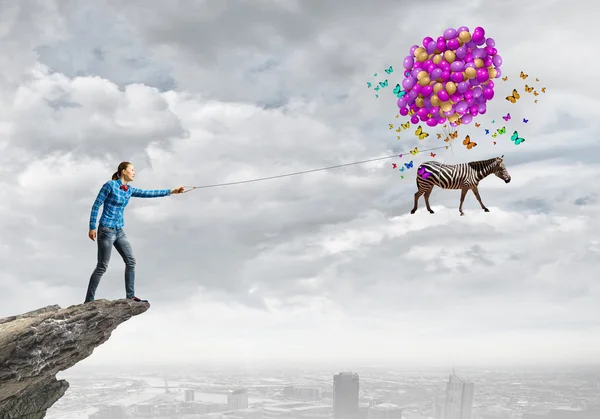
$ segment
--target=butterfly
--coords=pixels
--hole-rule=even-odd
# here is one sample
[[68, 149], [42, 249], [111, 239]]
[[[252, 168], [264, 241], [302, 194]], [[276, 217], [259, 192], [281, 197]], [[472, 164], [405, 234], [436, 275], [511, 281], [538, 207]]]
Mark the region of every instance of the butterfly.
[[389, 128], [391, 131], [394, 127], [394, 125], [393, 124], [389, 124]]
[[430, 156], [433, 158], [437, 157], [435, 156], [437, 155], [432, 152], [430, 152]]
[[404, 172], [405, 170], [404, 166], [403, 168], [402, 166], [399, 170], [400, 172]]
[[379, 98], [379, 95], [377, 94], [374, 96], [377, 98]]
[[506, 127], [502, 127], [501, 129], [497, 129], [498, 134], [500, 134], [501, 135], [506, 133]]
[[492, 120], [491, 123], [495, 123], [495, 120]]
[[542, 93], [545, 93], [546, 91], [546, 87], [544, 87], [541, 89]]
[[511, 141], [512, 141], [516, 144], [514, 145], [518, 145], [525, 141], [525, 139], [524, 138], [520, 138], [518, 132], [515, 130], [511, 137]]
[[525, 85], [525, 88], [524, 88], [527, 93], [531, 93], [534, 89], [533, 87], [529, 87], [528, 85]]
[[485, 129], [485, 133], [487, 136], [490, 132], [489, 129]]
[[402, 138], [399, 136], [397, 136], [397, 139], [400, 140]]
[[367, 82], [367, 87], [370, 88], [372, 87], [372, 83], [371, 82]]
[[380, 87], [378, 86], [377, 85], [374, 89], [375, 91], [379, 91]]
[[401, 176], [401, 179], [404, 179], [404, 176]]
[[439, 132], [437, 135], [438, 140], [439, 138], [440, 140], [442, 136]]
[[395, 169], [397, 168], [397, 164], [396, 163], [392, 163], [392, 168]]
[[507, 96], [506, 99], [507, 100], [512, 103], [516, 103], [517, 100], [520, 99], [520, 96], [517, 90], [515, 89], [514, 88], [511, 96]]
[[453, 139], [456, 139], [458, 136], [458, 132], [455, 131], [454, 133], [449, 133], [449, 137]]
[[419, 151], [417, 147], [414, 148], [414, 149], [409, 152], [413, 155], [417, 155]]
[[475, 126], [478, 128], [481, 126], [480, 123], [475, 123]]
[[536, 78], [536, 82], [539, 82], [539, 78]]
[[493, 141], [493, 144], [496, 145], [497, 144], [496, 141]]
[[374, 73], [373, 77], [377, 77], [378, 73]]
[[477, 144], [477, 143], [471, 141], [469, 135], [467, 135], [463, 141], [463, 145], [464, 145], [468, 148], [466, 149], [470, 149], [478, 145]]
[[508, 76], [504, 77], [501, 79], [506, 82], [508, 80]]
[[511, 118], [511, 117], [510, 113], [507, 113], [507, 115], [502, 117], [505, 121], [509, 121]]
[[540, 94], [536, 91], [533, 92], [534, 96], [538, 96]]
[[498, 134], [496, 133], [495, 133], [491, 135], [493, 136], [491, 137], [496, 138]]
[[410, 122], [405, 122], [407, 123], [401, 124], [401, 127], [406, 130], [408, 130], [410, 127]]
[[426, 171], [425, 167], [421, 166], [418, 170], [418, 175], [422, 177], [423, 179], [427, 179], [430, 175], [431, 177], [431, 173]]
[[399, 118], [399, 115], [396, 115], [395, 118]]
[[538, 103], [538, 102], [537, 98], [535, 101], [534, 99], [534, 103]]
[[393, 92], [393, 93], [397, 95], [398, 99], [399, 98], [403, 97], [406, 93], [406, 92], [401, 90], [400, 84], [397, 84], [394, 89]]
[[408, 163], [404, 163], [405, 167], [408, 169], [414, 168], [413, 167], [413, 162], [412, 160]]
[[525, 79], [529, 76], [526, 74], [525, 74], [522, 70], [520, 73], [520, 78]]
[[523, 119], [523, 123], [528, 123], [529, 120], [524, 118]]
[[379, 82], [379, 85], [383, 88], [388, 86], [388, 81], [387, 79], [382, 82]]
[[410, 116], [414, 115], [415, 111], [412, 109], [408, 112], [408, 116]]
[[393, 68], [391, 65], [389, 68], [384, 71], [388, 74], [389, 74], [393, 72]]
[[397, 131], [398, 133], [401, 132], [401, 127], [400, 126], [396, 129], [396, 133]]
[[399, 154], [399, 158], [402, 158], [403, 154]]
[[420, 139], [418, 140], [423, 140], [430, 135], [428, 133], [423, 131], [422, 126], [421, 128], [420, 124], [415, 132], [415, 135]]
[[445, 146], [445, 149], [448, 150], [449, 148], [449, 146]]

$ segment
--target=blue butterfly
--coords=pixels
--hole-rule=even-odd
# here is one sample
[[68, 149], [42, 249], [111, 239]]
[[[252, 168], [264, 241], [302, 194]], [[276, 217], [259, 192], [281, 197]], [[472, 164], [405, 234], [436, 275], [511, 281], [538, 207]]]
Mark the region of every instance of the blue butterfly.
[[382, 82], [379, 82], [379, 85], [382, 87], [387, 87], [388, 85], [388, 81], [387, 79]]
[[490, 130], [489, 129], [485, 129], [485, 133], [487, 136], [490, 132]]
[[397, 84], [394, 89], [393, 92], [393, 93], [397, 95], [398, 98], [400, 98], [406, 95], [406, 91], [402, 91], [401, 88], [400, 84]]
[[408, 162], [410, 163], [404, 163], [404, 165], [405, 165], [407, 169], [413, 168], [413, 161]]
[[384, 71], [388, 74], [389, 74], [393, 72], [393, 69], [391, 65], [389, 68]]

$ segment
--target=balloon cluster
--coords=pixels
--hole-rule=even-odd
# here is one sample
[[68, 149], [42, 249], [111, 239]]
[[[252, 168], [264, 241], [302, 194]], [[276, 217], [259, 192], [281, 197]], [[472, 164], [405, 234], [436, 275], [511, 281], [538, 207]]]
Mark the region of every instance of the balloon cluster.
[[403, 62], [405, 70], [402, 86], [408, 93], [397, 100], [400, 115], [405, 116], [414, 111], [411, 118], [412, 123], [424, 122], [431, 127], [443, 124], [448, 120], [452, 126], [471, 123], [475, 116], [486, 113], [486, 102], [494, 98], [494, 83], [492, 79], [501, 77], [502, 59], [495, 47], [495, 39], [485, 37], [485, 30], [478, 26], [471, 35], [467, 27], [463, 26], [456, 30], [450, 27], [436, 40], [430, 37], [425, 37], [422, 42], [423, 46], [413, 45], [410, 49], [410, 55], [406, 56]]

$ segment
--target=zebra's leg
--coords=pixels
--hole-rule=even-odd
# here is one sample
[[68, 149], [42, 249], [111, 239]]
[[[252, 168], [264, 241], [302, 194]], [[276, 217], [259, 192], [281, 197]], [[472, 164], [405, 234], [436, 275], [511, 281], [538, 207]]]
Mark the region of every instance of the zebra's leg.
[[460, 203], [459, 207], [459, 211], [461, 216], [464, 216], [464, 213], [462, 209], [464, 200], [466, 195], [469, 190], [469, 188], [467, 187], [463, 187], [461, 191]]
[[418, 207], [418, 201], [421, 196], [425, 192], [423, 192], [420, 190], [418, 190], [414, 195], [414, 206], [412, 210], [411, 209], [411, 214], [414, 214], [416, 211]]
[[429, 213], [434, 214], [434, 211], [431, 209], [429, 201], [429, 198], [432, 192], [433, 188], [433, 186], [431, 189], [427, 190], [424, 194], [424, 198], [426, 205], [426, 207], [429, 212]]
[[485, 207], [485, 206], [482, 201], [480, 195], [478, 191], [478, 187], [476, 185], [473, 189], [473, 192], [476, 198], [480, 204], [482, 209], [485, 211], [483, 212], [489, 212], [489, 209]]

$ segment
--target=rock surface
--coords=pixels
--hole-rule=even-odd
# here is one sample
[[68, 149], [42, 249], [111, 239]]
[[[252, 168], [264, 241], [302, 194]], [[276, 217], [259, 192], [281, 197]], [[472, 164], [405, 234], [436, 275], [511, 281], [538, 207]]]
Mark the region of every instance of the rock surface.
[[69, 368], [91, 355], [95, 348], [108, 340], [113, 330], [120, 324], [148, 310], [150, 304], [123, 300], [98, 300], [91, 303], [76, 305], [63, 309], [56, 305], [46, 307], [20, 315], [0, 319], [0, 419], [43, 419], [47, 409], [63, 396], [70, 385], [64, 380], [56, 380], [56, 373]]

